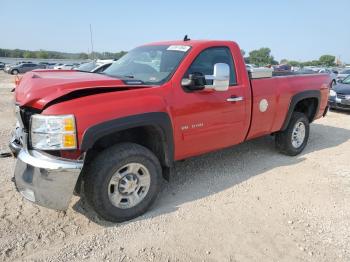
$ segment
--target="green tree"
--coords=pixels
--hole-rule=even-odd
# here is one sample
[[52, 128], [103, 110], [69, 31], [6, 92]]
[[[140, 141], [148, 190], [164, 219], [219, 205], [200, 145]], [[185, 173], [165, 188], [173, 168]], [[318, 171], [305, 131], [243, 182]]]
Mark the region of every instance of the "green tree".
[[291, 60], [292, 61], [288, 61], [288, 64], [291, 66], [300, 66], [301, 63], [300, 62]]
[[14, 50], [10, 50], [10, 57], [23, 58], [23, 50], [15, 49]]
[[88, 59], [89, 58], [88, 54], [84, 53], [79, 53], [79, 54], [78, 58], [81, 59]]
[[282, 59], [280, 62], [280, 64], [287, 64], [290, 62], [286, 59]]
[[249, 54], [249, 62], [256, 65], [261, 66], [273, 64], [277, 63], [276, 62], [271, 54], [271, 50], [268, 48], [259, 48], [261, 49], [251, 51]]
[[44, 50], [39, 50], [41, 51], [37, 51], [36, 56], [36, 57], [41, 59], [45, 59], [49, 58], [49, 56], [48, 52]]
[[322, 55], [319, 59], [320, 65], [333, 66], [335, 65], [335, 58], [336, 60], [335, 56], [329, 55]]
[[36, 56], [35, 52], [29, 51], [24, 51], [23, 56], [23, 58], [35, 58]]

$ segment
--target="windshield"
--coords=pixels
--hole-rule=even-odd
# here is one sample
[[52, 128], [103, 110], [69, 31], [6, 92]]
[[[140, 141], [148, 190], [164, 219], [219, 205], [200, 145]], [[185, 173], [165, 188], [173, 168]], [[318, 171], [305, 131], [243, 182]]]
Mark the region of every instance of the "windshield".
[[342, 82], [344, 84], [350, 84], [350, 76], [349, 76], [345, 78]]
[[95, 61], [87, 63], [85, 63], [81, 65], [78, 68], [77, 66], [77, 70], [89, 72], [93, 70], [93, 69], [97, 67], [97, 65]]
[[123, 79], [134, 80], [128, 83], [140, 84], [140, 83], [148, 85], [161, 84], [167, 81], [172, 75], [187, 52], [190, 48], [190, 46], [178, 45], [163, 45], [159, 46], [143, 46], [132, 50], [115, 62], [107, 69], [104, 72], [104, 74], [117, 77]]

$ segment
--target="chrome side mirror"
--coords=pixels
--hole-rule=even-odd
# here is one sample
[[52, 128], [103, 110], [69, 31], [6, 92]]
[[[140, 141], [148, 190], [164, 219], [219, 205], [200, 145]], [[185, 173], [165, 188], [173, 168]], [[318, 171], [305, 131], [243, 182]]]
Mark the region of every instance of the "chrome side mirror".
[[207, 80], [213, 80], [213, 85], [206, 85], [205, 88], [208, 89], [213, 89], [216, 91], [227, 91], [229, 87], [230, 73], [230, 68], [228, 64], [224, 63], [216, 63], [214, 66], [214, 70], [213, 75], [206, 75], [205, 78]]

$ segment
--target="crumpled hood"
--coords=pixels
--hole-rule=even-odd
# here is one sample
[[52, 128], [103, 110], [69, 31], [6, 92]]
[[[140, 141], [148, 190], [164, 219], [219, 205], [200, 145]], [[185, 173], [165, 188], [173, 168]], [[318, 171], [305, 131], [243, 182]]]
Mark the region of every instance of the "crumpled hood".
[[126, 85], [122, 80], [114, 78], [101, 74], [88, 73], [71, 70], [34, 70], [36, 71], [29, 72], [24, 75], [16, 89], [16, 103], [22, 106], [26, 106], [39, 109], [43, 109], [46, 104], [60, 97], [79, 90], [83, 90], [103, 88], [107, 89], [110, 88], [116, 89], [137, 88], [137, 86]]

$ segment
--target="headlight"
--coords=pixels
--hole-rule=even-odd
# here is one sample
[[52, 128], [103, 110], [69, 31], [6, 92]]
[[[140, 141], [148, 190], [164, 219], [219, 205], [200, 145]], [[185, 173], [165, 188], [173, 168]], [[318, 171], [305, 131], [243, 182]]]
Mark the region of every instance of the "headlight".
[[31, 117], [30, 138], [32, 147], [35, 149], [46, 150], [77, 149], [76, 129], [75, 124], [75, 119], [73, 115], [48, 116], [37, 114]]
[[329, 93], [331, 97], [335, 97], [337, 95], [335, 91], [331, 89]]

